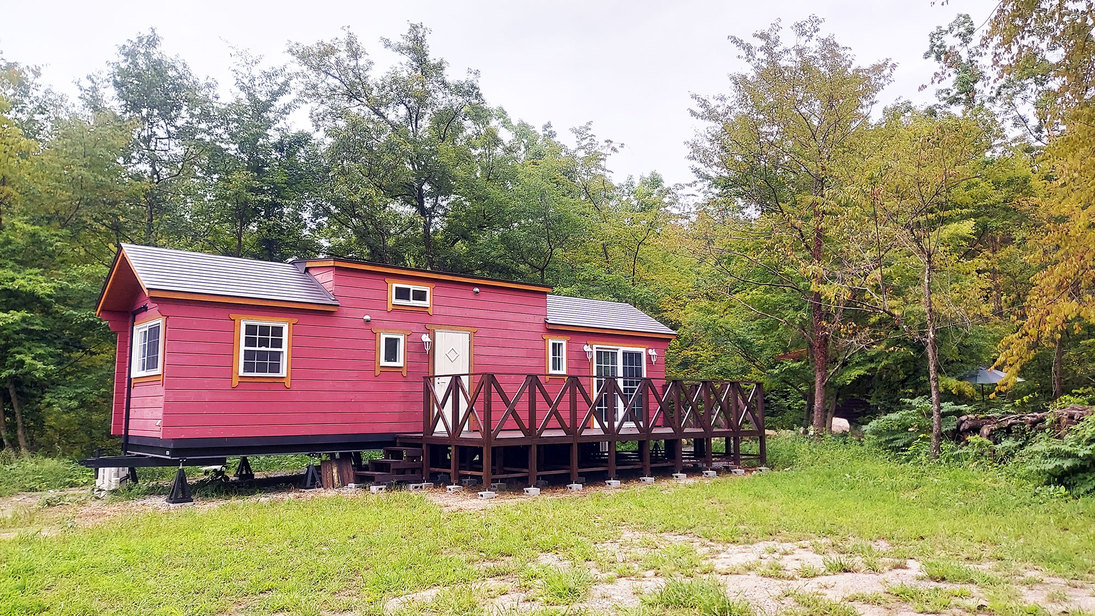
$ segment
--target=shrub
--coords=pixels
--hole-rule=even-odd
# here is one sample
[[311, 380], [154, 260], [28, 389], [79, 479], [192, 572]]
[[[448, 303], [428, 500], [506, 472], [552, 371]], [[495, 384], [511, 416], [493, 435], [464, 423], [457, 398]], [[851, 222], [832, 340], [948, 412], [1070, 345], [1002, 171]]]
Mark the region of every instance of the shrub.
[[92, 471], [78, 465], [75, 461], [64, 459], [34, 456], [26, 457], [16, 457], [3, 454], [0, 458], [0, 496], [8, 496], [19, 492], [40, 491], [82, 486], [90, 487], [94, 479]]
[[1037, 481], [1044, 484], [1062, 486], [1076, 496], [1095, 493], [1095, 415], [1087, 417], [1071, 429], [1059, 440], [1049, 433], [1042, 433], [1026, 451], [1022, 463], [1025, 470]]
[[[931, 402], [926, 396], [912, 399], [902, 399], [902, 409], [873, 420], [864, 429], [865, 440], [870, 444], [895, 453], [907, 454], [921, 436], [930, 436], [932, 424]], [[941, 410], [943, 417], [943, 432], [953, 432], [957, 427], [957, 418], [971, 411], [969, 406], [944, 401]]]

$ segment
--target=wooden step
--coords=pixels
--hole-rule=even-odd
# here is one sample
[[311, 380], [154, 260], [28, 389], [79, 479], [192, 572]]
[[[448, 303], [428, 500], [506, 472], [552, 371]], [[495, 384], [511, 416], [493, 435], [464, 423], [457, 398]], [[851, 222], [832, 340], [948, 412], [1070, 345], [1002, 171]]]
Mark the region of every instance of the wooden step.
[[386, 484], [395, 482], [412, 483], [418, 483], [422, 482], [422, 474], [396, 474], [372, 471], [359, 471], [355, 473], [355, 477], [358, 483]]
[[416, 458], [421, 459], [423, 452], [422, 447], [395, 446], [397, 447], [385, 447], [383, 450], [386, 458], [393, 459], [399, 459]]
[[417, 461], [382, 459], [369, 460], [369, 470], [374, 471], [393, 472], [393, 471], [409, 469], [417, 470], [421, 470], [422, 466], [422, 461]]

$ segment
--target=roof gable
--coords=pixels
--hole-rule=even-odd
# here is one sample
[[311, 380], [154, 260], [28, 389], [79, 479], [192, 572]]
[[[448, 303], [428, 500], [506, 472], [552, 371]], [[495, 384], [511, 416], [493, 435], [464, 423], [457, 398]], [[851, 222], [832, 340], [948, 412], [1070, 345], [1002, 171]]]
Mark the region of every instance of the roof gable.
[[675, 336], [676, 332], [629, 304], [625, 303], [564, 296], [547, 295], [547, 325], [613, 330], [653, 334], [664, 336]]

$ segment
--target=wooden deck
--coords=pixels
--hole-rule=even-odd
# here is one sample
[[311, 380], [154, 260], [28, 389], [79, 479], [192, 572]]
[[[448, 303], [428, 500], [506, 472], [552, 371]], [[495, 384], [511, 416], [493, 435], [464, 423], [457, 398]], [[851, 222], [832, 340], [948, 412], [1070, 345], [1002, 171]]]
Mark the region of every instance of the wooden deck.
[[[568, 475], [576, 483], [581, 473], [601, 472], [614, 479], [619, 472], [635, 470], [649, 476], [654, 468], [668, 467], [680, 472], [687, 462], [710, 468], [719, 463], [735, 465], [752, 460], [764, 465], [766, 458], [762, 385], [750, 382], [668, 380], [658, 384], [647, 378], [596, 378], [572, 376], [480, 373], [425, 377], [423, 391], [423, 432], [400, 436], [401, 443], [423, 446], [423, 477], [445, 472], [454, 484], [464, 477], [481, 478], [484, 487], [496, 480], [526, 478], [531, 486], [545, 476]], [[756, 452], [746, 453], [741, 449], [744, 438], [756, 441]], [[714, 451], [718, 439], [724, 442], [722, 453]]]

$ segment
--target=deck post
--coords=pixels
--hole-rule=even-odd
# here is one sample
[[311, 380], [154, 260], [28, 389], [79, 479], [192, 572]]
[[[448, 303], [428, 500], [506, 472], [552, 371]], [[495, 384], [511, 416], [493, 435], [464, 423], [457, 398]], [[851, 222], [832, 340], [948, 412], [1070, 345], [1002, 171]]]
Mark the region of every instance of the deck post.
[[610, 437], [608, 445], [608, 475], [609, 479], [617, 479], [616, 472], [616, 466], [617, 440], [614, 435]]
[[421, 444], [422, 448], [422, 454], [421, 458], [422, 462], [422, 482], [430, 482], [430, 467], [431, 463], [430, 458], [430, 445], [423, 439]]
[[674, 441], [674, 467], [676, 473], [681, 473], [683, 469], [683, 448], [684, 446], [683, 439], [678, 439]]
[[757, 411], [756, 416], [759, 423], [756, 427], [758, 432], [759, 447], [760, 465], [767, 465], [766, 452], [766, 436], [765, 432], [764, 399], [763, 385], [759, 381], [756, 385], [757, 398]]
[[484, 491], [489, 491], [492, 475], [492, 464], [494, 428], [492, 409], [493, 396], [490, 389], [492, 383], [500, 390], [500, 386], [497, 382], [496, 378], [493, 374], [486, 377], [491, 381], [483, 385], [487, 395], [483, 401], [483, 426], [480, 433], [483, 441], [482, 460], [482, 478]]
[[538, 474], [538, 447], [534, 441], [529, 447], [528, 455], [529, 487], [535, 487]]
[[732, 459], [734, 464], [740, 466], [741, 462], [741, 439], [740, 435], [735, 435], [732, 440], [733, 444]]
[[451, 441], [450, 448], [450, 484], [455, 485], [459, 484], [459, 464], [458, 447], [454, 441]]
[[644, 477], [650, 476], [651, 472], [650, 439], [640, 441], [639, 445], [639, 449], [642, 467], [642, 472]]
[[570, 482], [573, 484], [578, 483], [579, 471], [579, 443], [576, 435], [571, 442], [570, 453]]
[[489, 491], [492, 477], [492, 453], [493, 455], [492, 447], [489, 442], [484, 442], [482, 452], [482, 479], [484, 491]]

